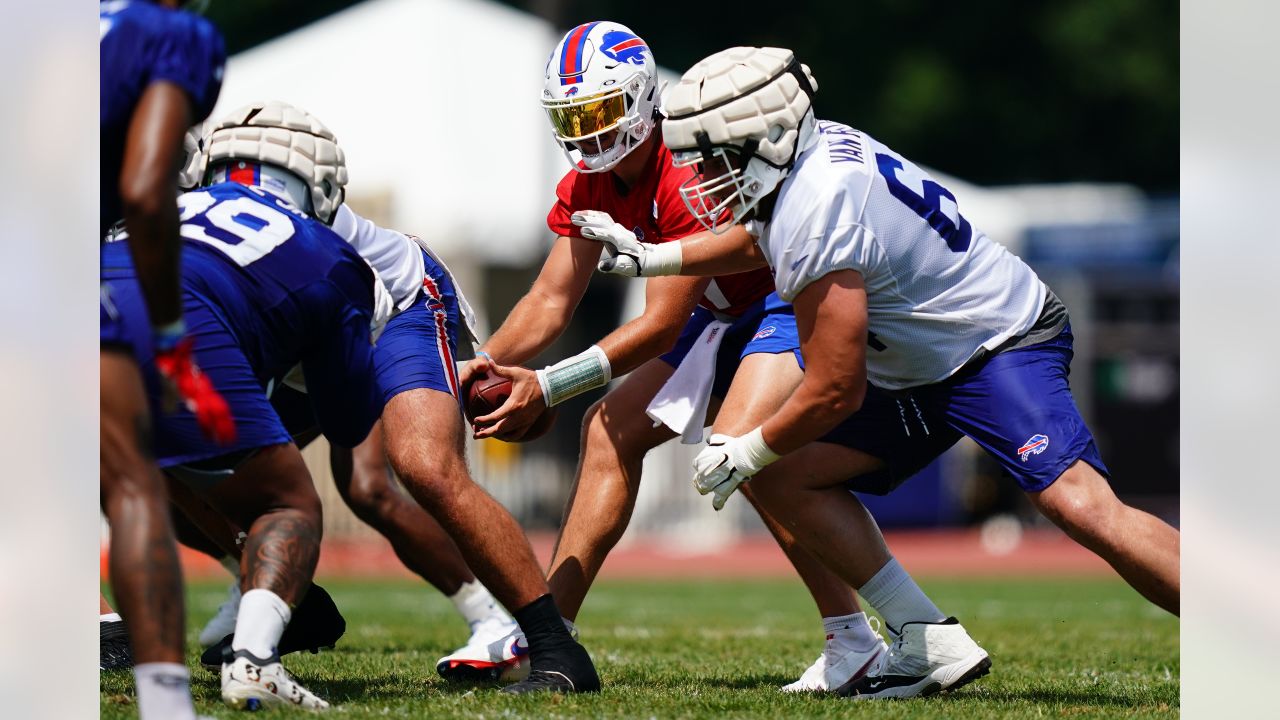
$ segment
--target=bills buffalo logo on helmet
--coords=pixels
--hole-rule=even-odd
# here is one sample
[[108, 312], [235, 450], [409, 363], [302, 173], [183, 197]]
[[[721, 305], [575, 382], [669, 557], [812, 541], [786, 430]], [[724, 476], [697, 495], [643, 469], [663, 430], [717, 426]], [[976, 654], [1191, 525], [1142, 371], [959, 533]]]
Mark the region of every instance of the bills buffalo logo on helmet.
[[644, 53], [648, 52], [647, 45], [638, 36], [622, 31], [606, 32], [601, 41], [601, 51], [608, 57], [618, 63], [628, 63], [638, 65], [642, 65], [646, 62]]
[[1049, 439], [1046, 435], [1040, 434], [1036, 434], [1027, 439], [1017, 451], [1021, 461], [1025, 463], [1031, 455], [1037, 455], [1042, 453], [1049, 447]]

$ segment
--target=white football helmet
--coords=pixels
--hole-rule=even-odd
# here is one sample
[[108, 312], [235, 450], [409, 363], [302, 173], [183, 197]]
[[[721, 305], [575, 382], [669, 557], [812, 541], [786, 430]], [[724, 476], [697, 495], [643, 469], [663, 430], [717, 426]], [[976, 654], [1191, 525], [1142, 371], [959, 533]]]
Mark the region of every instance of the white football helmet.
[[662, 134], [677, 167], [697, 166], [697, 173], [679, 189], [691, 213], [708, 229], [722, 231], [730, 227], [729, 217], [744, 221], [761, 200], [775, 190], [789, 172], [799, 154], [817, 140], [812, 97], [818, 86], [808, 67], [798, 62], [790, 50], [779, 48], [734, 47], [715, 54], [691, 67], [669, 94]]
[[214, 124], [205, 139], [201, 171], [206, 183], [217, 174], [225, 175], [226, 166], [237, 160], [243, 169], [244, 163], [259, 163], [277, 168], [302, 181], [308, 206], [301, 208], [327, 224], [331, 224], [338, 208], [343, 203], [348, 178], [344, 154], [332, 132], [320, 121], [305, 111], [280, 101], [251, 104], [237, 109]]
[[653, 132], [657, 113], [658, 93], [656, 64], [648, 45], [624, 25], [608, 21], [584, 23], [568, 32], [555, 47], [546, 67], [542, 106], [547, 111], [555, 136], [575, 170], [588, 173], [608, 171]]

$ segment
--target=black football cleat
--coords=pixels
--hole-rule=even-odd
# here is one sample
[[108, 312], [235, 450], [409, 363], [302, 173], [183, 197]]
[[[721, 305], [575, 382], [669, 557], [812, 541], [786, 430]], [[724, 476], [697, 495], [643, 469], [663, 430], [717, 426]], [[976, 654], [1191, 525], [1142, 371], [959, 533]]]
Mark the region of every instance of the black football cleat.
[[601, 682], [593, 663], [585, 649], [575, 642], [569, 649], [552, 653], [539, 653], [538, 657], [532, 660], [530, 673], [526, 679], [502, 688], [502, 692], [517, 695], [546, 692], [561, 693], [575, 693], [598, 692], [601, 688]]
[[[345, 620], [331, 597], [321, 586], [313, 584], [303, 599], [293, 611], [292, 616], [282, 635], [277, 649], [278, 655], [283, 656], [305, 649], [315, 655], [322, 649], [333, 649], [345, 632], [346, 626]], [[230, 650], [234, 632], [204, 651], [199, 661], [205, 669], [217, 672], [222, 669], [224, 650]]]
[[134, 664], [128, 631], [124, 621], [118, 621], [100, 622], [100, 671], [123, 670], [132, 668]]

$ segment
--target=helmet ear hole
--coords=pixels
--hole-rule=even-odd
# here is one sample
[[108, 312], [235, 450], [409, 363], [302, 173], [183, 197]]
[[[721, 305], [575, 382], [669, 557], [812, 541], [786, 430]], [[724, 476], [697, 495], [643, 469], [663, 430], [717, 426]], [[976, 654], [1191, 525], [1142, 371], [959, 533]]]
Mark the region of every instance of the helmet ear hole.
[[769, 142], [773, 143], [778, 141], [782, 137], [786, 130], [779, 124], [775, 124], [770, 127], [767, 135]]

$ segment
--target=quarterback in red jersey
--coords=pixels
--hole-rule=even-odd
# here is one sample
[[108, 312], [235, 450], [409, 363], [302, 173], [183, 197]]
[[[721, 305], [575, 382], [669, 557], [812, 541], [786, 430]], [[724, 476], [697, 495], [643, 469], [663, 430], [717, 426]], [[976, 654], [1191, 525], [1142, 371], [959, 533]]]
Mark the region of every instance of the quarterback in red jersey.
[[[475, 435], [517, 441], [545, 409], [627, 373], [628, 377], [589, 410], [584, 419], [584, 448], [547, 581], [570, 627], [604, 559], [625, 531], [636, 500], [644, 454], [676, 436], [700, 443], [705, 425], [718, 413], [744, 432], [776, 408], [802, 379], [796, 334], [780, 331], [792, 309], [776, 297], [768, 270], [707, 278], [661, 277], [648, 280], [644, 311], [583, 352], [539, 371], [517, 367], [546, 349], [567, 327], [601, 256], [602, 244], [584, 236], [572, 216], [587, 208], [605, 212], [624, 227], [651, 243], [671, 242], [701, 229], [682, 201], [678, 188], [692, 177], [693, 168], [677, 168], [660, 139], [656, 66], [647, 44], [625, 27], [613, 22], [591, 22], [574, 28], [559, 41], [547, 64], [542, 104], [572, 167], [559, 184], [547, 224], [558, 237], [533, 286], [460, 375], [464, 387], [482, 371], [512, 379], [511, 399], [494, 413], [476, 419]], [[886, 646], [859, 609], [850, 587], [797, 546], [791, 534], [769, 517], [762, 516], [813, 595], [823, 617], [826, 646], [818, 660], [789, 690], [832, 690], [854, 680], [886, 653]], [[506, 677], [519, 673], [520, 637], [487, 647], [465, 647], [440, 661], [437, 670], [448, 679], [467, 666], [500, 668]], [[902, 595], [924, 598], [906, 574], [912, 592]], [[746, 233], [735, 225], [727, 233]]]

